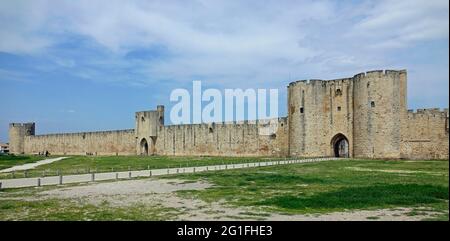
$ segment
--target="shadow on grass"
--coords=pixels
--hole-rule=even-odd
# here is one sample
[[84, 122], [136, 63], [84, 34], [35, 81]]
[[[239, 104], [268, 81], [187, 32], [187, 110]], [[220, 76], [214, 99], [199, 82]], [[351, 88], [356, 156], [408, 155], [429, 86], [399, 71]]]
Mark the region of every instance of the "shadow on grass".
[[30, 160], [33, 159], [29, 156], [24, 156], [8, 155], [0, 155], [0, 161], [11, 161], [26, 160]]
[[319, 178], [307, 177], [303, 177], [298, 175], [288, 174], [261, 174], [260, 173], [256, 174], [250, 175], [244, 178], [246, 182], [250, 181], [254, 181], [260, 184], [264, 185], [273, 185], [274, 183], [281, 184], [296, 184], [300, 183], [309, 184], [317, 183], [322, 184], [327, 182], [326, 180]]
[[449, 198], [449, 191], [448, 187], [433, 185], [403, 184], [395, 184], [391, 185], [379, 185], [360, 187], [344, 188], [336, 191], [321, 193], [309, 196], [299, 196], [285, 195], [267, 199], [256, 203], [258, 205], [274, 206], [287, 209], [296, 210], [313, 209], [311, 208], [324, 209], [353, 209], [373, 207], [379, 207], [392, 205], [407, 206], [422, 204], [436, 203]]

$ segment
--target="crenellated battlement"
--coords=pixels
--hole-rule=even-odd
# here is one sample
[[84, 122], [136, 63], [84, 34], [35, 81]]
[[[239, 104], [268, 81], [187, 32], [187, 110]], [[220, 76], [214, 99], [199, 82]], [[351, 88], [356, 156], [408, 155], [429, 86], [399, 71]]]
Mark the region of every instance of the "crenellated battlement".
[[333, 84], [337, 82], [345, 82], [356, 81], [368, 77], [366, 78], [371, 78], [376, 77], [374, 78], [389, 77], [396, 77], [400, 75], [401, 74], [405, 74], [408, 72], [405, 70], [374, 70], [370, 71], [364, 72], [356, 74], [352, 77], [343, 78], [327, 80], [315, 79], [303, 80], [299, 80], [289, 83], [288, 88], [298, 85], [312, 85], [323, 84], [321, 85], [325, 86], [328, 84]]
[[188, 128], [192, 128], [207, 129], [212, 127], [219, 128], [235, 127], [248, 126], [259, 126], [266, 125], [272, 123], [287, 124], [288, 117], [278, 117], [276, 118], [265, 119], [251, 120], [231, 121], [213, 122], [207, 123], [189, 124], [167, 125], [163, 127], [167, 129], [168, 130], [179, 129]]
[[11, 123], [10, 122], [9, 127], [31, 127], [36, 124], [33, 122], [29, 122], [27, 123]]
[[415, 109], [417, 110], [409, 109], [408, 112], [408, 117], [413, 117], [411, 118], [420, 117], [448, 117], [449, 111], [449, 109], [447, 108], [442, 109], [438, 108], [428, 108], [426, 109]]
[[54, 133], [35, 135], [34, 137], [38, 138], [49, 137], [53, 137], [74, 136], [81, 135], [79, 136], [88, 135], [106, 135], [118, 133], [134, 133], [134, 129], [125, 129], [121, 130], [113, 130], [97, 131], [77, 132], [70, 132]]

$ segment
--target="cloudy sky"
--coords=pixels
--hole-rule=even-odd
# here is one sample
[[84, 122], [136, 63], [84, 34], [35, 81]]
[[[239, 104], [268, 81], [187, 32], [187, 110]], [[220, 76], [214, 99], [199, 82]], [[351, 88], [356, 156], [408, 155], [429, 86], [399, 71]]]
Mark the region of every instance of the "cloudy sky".
[[377, 69], [408, 69], [408, 108], [448, 107], [449, 69], [449, 4], [447, 0], [413, 0], [283, 1], [121, 1], [107, 0], [47, 1], [35, 0], [31, 1], [1, 0], [0, 5], [0, 135], [0, 141], [7, 141], [8, 122], [36, 121], [38, 133], [134, 128], [134, 111], [152, 109], [162, 103], [170, 109], [170, 91], [176, 88], [190, 88], [193, 80], [202, 80], [205, 88], [279, 88], [280, 115], [286, 115], [286, 85], [291, 81], [299, 79], [328, 79], [352, 76], [357, 73]]

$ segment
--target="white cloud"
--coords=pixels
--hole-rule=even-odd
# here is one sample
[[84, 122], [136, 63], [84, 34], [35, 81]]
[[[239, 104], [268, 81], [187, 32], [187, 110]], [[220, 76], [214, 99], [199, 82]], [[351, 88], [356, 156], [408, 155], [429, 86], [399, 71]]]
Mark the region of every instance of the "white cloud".
[[37, 33], [45, 24], [45, 18], [46, 7], [39, 4], [29, 4], [25, 1], [1, 1], [0, 6], [0, 21], [3, 25], [0, 29], [0, 51], [12, 53], [34, 53], [44, 48], [49, 46], [53, 43], [51, 39], [43, 36]]
[[362, 20], [355, 24], [351, 33], [355, 37], [361, 37], [366, 40], [369, 39], [369, 43], [376, 48], [394, 48], [405, 47], [418, 41], [432, 40], [443, 38], [448, 38], [449, 30], [449, 2], [440, 0], [405, 0], [395, 1], [384, 0], [377, 1]]
[[[23, 53], [41, 51], [65, 40], [64, 36], [71, 35], [87, 37], [103, 48], [108, 54], [101, 56], [89, 56], [82, 67], [73, 60], [55, 57], [54, 62], [63, 67], [77, 67], [82, 68], [76, 74], [88, 79], [107, 79], [115, 81], [130, 81], [134, 86], [160, 80], [191, 81], [194, 76], [203, 76], [211, 80], [229, 84], [241, 84], [245, 82], [260, 83], [285, 81], [290, 76], [297, 78], [311, 77], [318, 78], [339, 77], [372, 68], [384, 67], [391, 61], [384, 50], [408, 47], [422, 41], [448, 38], [448, 2], [439, 0], [364, 1], [360, 2], [320, 1], [305, 0], [301, 1], [149, 1], [55, 1], [37, 0], [33, 1], [1, 1], [0, 6], [0, 18], [6, 23], [0, 32], [0, 51], [16, 53]], [[155, 46], [164, 46], [170, 56], [149, 60], [131, 61], [123, 58], [130, 51], [151, 48]], [[126, 75], [132, 67], [135, 73], [148, 77], [143, 80], [134, 80]], [[109, 66], [113, 74], [106, 76], [102, 69]]]
[[63, 113], [68, 113], [69, 114], [76, 113], [76, 111], [72, 109], [64, 109], [60, 111]]

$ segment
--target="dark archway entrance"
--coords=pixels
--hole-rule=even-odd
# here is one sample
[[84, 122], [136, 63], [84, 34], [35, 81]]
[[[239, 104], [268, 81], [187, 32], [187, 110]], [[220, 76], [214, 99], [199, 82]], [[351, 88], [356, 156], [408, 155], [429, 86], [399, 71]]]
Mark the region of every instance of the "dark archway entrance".
[[344, 135], [339, 133], [333, 137], [331, 143], [333, 151], [334, 156], [337, 157], [348, 157], [350, 156], [349, 151], [349, 144], [348, 140]]
[[141, 153], [139, 154], [147, 156], [148, 154], [149, 148], [147, 140], [144, 138], [143, 138], [140, 143], [140, 147]]

